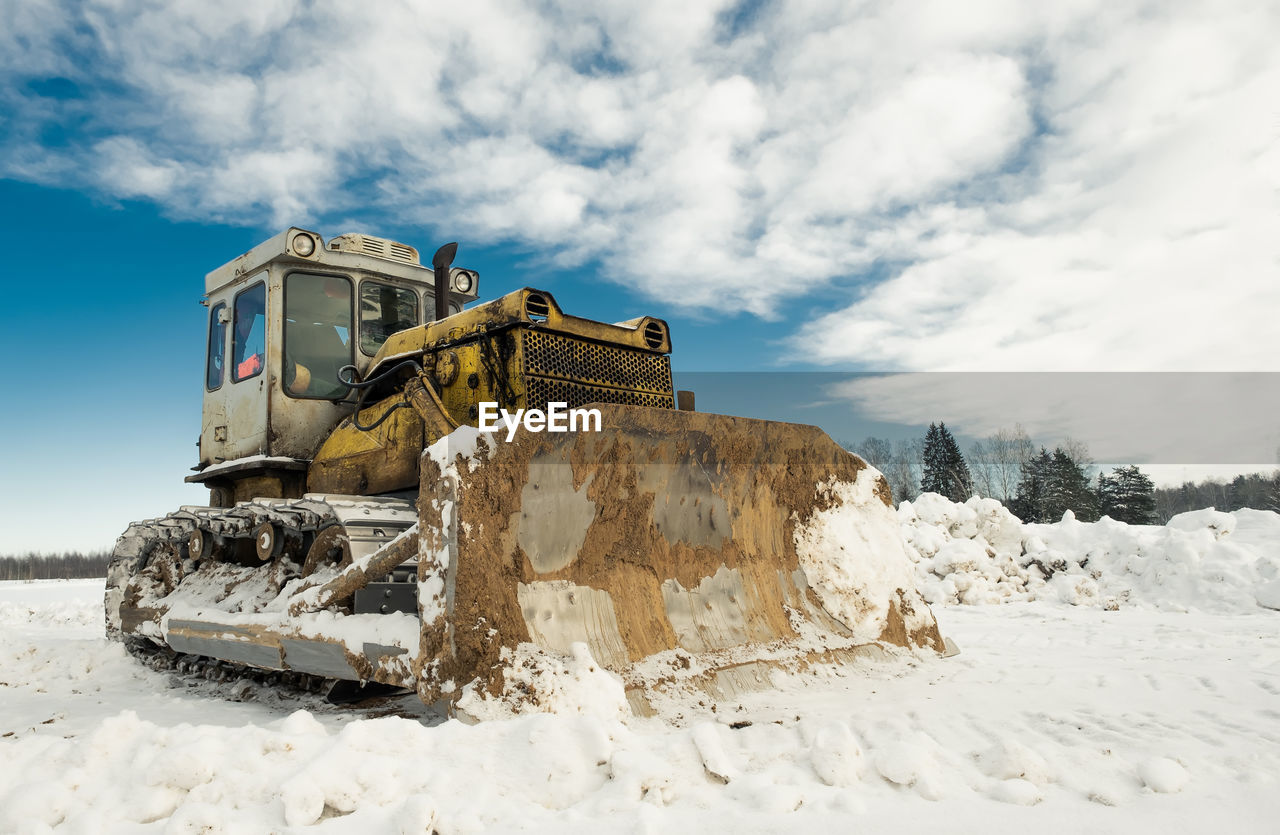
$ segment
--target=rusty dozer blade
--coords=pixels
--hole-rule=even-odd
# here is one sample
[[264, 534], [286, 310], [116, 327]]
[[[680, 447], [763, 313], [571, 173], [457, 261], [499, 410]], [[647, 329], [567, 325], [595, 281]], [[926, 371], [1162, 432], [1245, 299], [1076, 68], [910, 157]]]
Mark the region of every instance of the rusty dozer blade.
[[[934, 617], [915, 589], [887, 486], [880, 475], [813, 426], [644, 407], [595, 404], [602, 417], [600, 431], [548, 432], [484, 433], [464, 426], [423, 453], [419, 513], [419, 605], [423, 631], [414, 672], [423, 701], [458, 703], [464, 692], [480, 698], [512, 698], [510, 667], [522, 644], [556, 656], [580, 655], [584, 643], [595, 662], [623, 678], [632, 711], [648, 715], [663, 698], [728, 698], [744, 690], [768, 687], [772, 672], [881, 652], [884, 645], [944, 650]], [[537, 710], [537, 687], [521, 677], [518, 695]]]

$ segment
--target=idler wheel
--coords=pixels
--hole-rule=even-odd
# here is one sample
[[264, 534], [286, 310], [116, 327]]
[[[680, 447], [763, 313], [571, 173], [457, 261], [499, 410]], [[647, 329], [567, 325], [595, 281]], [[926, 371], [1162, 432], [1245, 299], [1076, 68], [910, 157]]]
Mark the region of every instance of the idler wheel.
[[257, 527], [254, 532], [255, 550], [259, 560], [265, 562], [280, 554], [282, 538], [277, 527], [269, 522], [264, 522]]
[[213, 535], [196, 527], [188, 536], [188, 552], [191, 557], [200, 560], [208, 559], [212, 555], [213, 549]]
[[225, 561], [235, 559], [236, 555], [235, 541], [206, 529], [194, 528], [187, 537], [188, 556], [198, 561]]
[[340, 524], [335, 524], [318, 531], [305, 559], [301, 576], [307, 577], [323, 568], [335, 567], [340, 568], [351, 564], [350, 544], [345, 530]]

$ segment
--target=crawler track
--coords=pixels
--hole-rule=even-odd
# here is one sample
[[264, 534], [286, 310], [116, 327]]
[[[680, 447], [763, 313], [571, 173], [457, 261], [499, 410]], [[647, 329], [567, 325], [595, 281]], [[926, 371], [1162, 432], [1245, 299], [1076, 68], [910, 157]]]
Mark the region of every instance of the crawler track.
[[127, 650], [146, 667], [159, 672], [170, 672], [191, 682], [202, 681], [231, 685], [222, 695], [234, 701], [249, 701], [255, 699], [258, 687], [265, 687], [280, 695], [327, 694], [334, 684], [333, 680], [295, 672], [265, 670], [201, 656], [180, 653], [146, 639], [128, 636], [123, 642]]
[[[232, 685], [224, 695], [237, 700], [252, 698], [259, 686], [282, 692], [322, 694], [332, 691], [336, 680], [293, 671], [268, 669], [176, 651], [146, 621], [147, 607], [185, 585], [218, 585], [208, 581], [227, 565], [274, 597], [288, 582], [324, 569], [339, 567], [376, 550], [416, 522], [416, 511], [409, 501], [376, 497], [310, 495], [298, 500], [256, 500], [229, 508], [185, 507], [162, 518], [133, 523], [118, 540], [108, 570], [104, 602], [107, 635], [124, 643], [128, 651], [151, 669], [170, 671], [189, 680], [205, 680]], [[416, 564], [409, 562], [397, 568], [389, 579], [407, 582], [416, 579]], [[248, 612], [253, 604], [264, 602], [260, 598], [234, 604], [229, 599], [221, 604], [229, 612]], [[365, 691], [347, 682], [339, 700], [350, 701]]]

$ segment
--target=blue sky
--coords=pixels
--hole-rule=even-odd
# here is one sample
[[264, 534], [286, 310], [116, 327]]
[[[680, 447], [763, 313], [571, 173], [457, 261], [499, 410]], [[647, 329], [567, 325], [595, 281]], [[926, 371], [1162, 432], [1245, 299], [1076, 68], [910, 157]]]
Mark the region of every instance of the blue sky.
[[[420, 12], [415, 4], [265, 1], [221, 3], [7, 2], [0, 45], [0, 213], [10, 245], [3, 265], [10, 317], [3, 336], [12, 383], [3, 414], [1, 551], [106, 546], [127, 521], [203, 498], [178, 482], [196, 457], [203, 274], [287, 225], [382, 234], [428, 250], [447, 239], [461, 242], [460, 262], [480, 269], [486, 298], [528, 283], [551, 290], [571, 312], [611, 321], [649, 313], [673, 323], [676, 372], [743, 372], [743, 382], [704, 381], [736, 392], [699, 405], [814, 420], [843, 436], [920, 422], [919, 398], [866, 424], [836, 426], [858, 398], [812, 390], [816, 371], [1275, 371], [1278, 364], [1280, 136], [1280, 64], [1274, 44], [1280, 13], [1274, 5], [1070, 1], [1039, 10], [1019, 3], [679, 2], [544, 4], [505, 0]], [[1063, 427], [1029, 409], [1030, 430]]]

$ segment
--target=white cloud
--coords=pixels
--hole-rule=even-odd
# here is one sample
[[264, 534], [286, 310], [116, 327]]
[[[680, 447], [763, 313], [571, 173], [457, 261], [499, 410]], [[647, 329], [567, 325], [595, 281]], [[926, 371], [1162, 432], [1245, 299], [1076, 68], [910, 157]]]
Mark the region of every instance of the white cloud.
[[134, 139], [118, 136], [99, 141], [93, 148], [94, 156], [98, 161], [98, 182], [111, 193], [126, 197], [143, 197], [161, 201], [173, 192], [182, 174], [180, 166], [175, 161], [156, 158], [150, 149]]
[[[0, 34], [0, 175], [62, 185], [92, 184], [113, 195], [153, 199], [178, 215], [272, 226], [352, 217], [375, 231], [381, 217], [449, 224], [444, 235], [513, 242], [565, 264], [598, 258], [608, 277], [681, 304], [773, 315], [783, 294], [823, 293], [824, 311], [795, 337], [818, 361], [884, 368], [1271, 368], [1277, 365], [1274, 322], [1280, 310], [1280, 237], [1274, 230], [1280, 174], [1280, 62], [1273, 44], [1280, 13], [1266, 1], [1211, 8], [1192, 2], [927, 3], [797, 0], [758, 7], [745, 22], [726, 0], [558, 4], [497, 0], [428, 7], [417, 3], [92, 1], [52, 13], [38, 3], [0, 0], [7, 26]], [[29, 82], [57, 76], [71, 79], [80, 98], [58, 101]], [[50, 125], [72, 132], [64, 144], [43, 141]]]
[[[1053, 74], [1037, 93], [1050, 133], [1033, 145], [1026, 173], [1010, 179], [1008, 196], [981, 202], [986, 217], [944, 248], [905, 240], [905, 268], [852, 303], [811, 323], [797, 341], [817, 345], [824, 359], [890, 368], [995, 370], [1276, 369], [1275, 319], [1280, 310], [1280, 235], [1275, 234], [1277, 182], [1274, 155], [1280, 124], [1273, 102], [1280, 96], [1280, 64], [1265, 32], [1275, 31], [1276, 14], [1259, 6], [1199, 20], [1184, 14], [1123, 19], [1107, 13], [1093, 30], [1084, 27], [1046, 40], [1042, 59]], [[945, 221], [931, 229], [954, 231]]]

